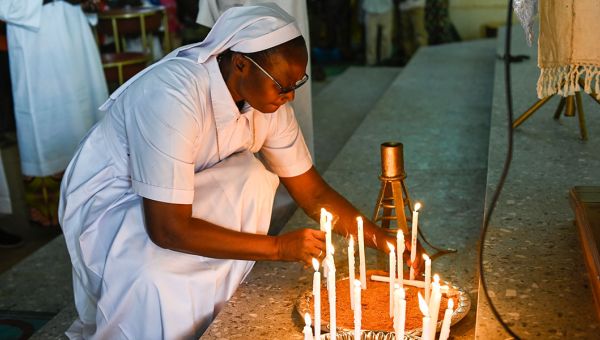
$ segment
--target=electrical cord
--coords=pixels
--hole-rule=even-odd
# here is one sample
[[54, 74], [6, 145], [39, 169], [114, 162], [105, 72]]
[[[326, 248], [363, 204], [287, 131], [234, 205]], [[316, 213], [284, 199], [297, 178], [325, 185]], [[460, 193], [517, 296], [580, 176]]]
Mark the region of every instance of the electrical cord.
[[480, 234], [478, 256], [479, 276], [483, 293], [494, 316], [508, 334], [514, 338], [519, 340], [521, 339], [508, 325], [502, 318], [492, 301], [489, 295], [485, 278], [483, 264], [483, 255], [485, 238], [487, 233], [492, 214], [495, 208], [509, 171], [513, 152], [513, 131], [512, 127], [513, 115], [510, 67], [511, 59], [510, 55], [511, 45], [512, 19], [513, 1], [509, 0], [507, 15], [507, 24], [504, 55], [505, 85], [507, 105], [507, 121], [508, 143], [508, 148], [502, 172], [496, 188], [489, 206], [484, 216], [484, 223]]

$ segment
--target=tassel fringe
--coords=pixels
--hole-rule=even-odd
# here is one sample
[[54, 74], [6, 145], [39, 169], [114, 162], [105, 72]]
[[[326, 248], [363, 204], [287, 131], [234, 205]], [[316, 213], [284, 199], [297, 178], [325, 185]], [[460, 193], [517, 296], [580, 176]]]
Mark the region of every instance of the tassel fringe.
[[578, 91], [582, 91], [578, 79], [583, 76], [584, 86], [583, 90], [588, 94], [591, 94], [600, 100], [600, 66], [596, 65], [578, 65], [567, 65], [541, 68], [541, 73], [537, 85], [537, 94], [540, 99], [551, 95], [558, 94], [564, 97], [573, 95]]

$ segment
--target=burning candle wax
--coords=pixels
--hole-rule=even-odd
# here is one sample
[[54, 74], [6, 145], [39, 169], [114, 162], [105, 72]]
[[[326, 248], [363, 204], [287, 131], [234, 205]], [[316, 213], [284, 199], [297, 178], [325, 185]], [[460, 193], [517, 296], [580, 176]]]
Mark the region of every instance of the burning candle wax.
[[450, 332], [451, 316], [452, 316], [454, 304], [452, 299], [449, 299], [448, 302], [447, 308], [445, 311], [444, 317], [440, 334], [439, 339], [440, 340], [447, 340], [449, 336]]
[[[416, 259], [417, 246], [418, 226], [418, 211], [422, 205], [417, 202], [414, 207], [412, 218], [412, 222], [411, 245], [411, 263], [413, 263]], [[411, 265], [410, 272], [410, 279], [414, 281], [415, 275], [415, 271]]]
[[390, 251], [389, 254], [389, 280], [390, 278], [389, 287], [389, 313], [390, 319], [393, 315], [394, 307], [394, 301], [393, 296], [395, 280], [396, 277], [395, 272], [396, 262], [396, 257], [393, 244], [387, 243], [387, 245]]
[[325, 224], [327, 216], [327, 212], [325, 208], [321, 208], [320, 213], [320, 229], [321, 231], [325, 231]]
[[425, 293], [425, 300], [428, 305], [429, 303], [430, 298], [431, 282], [431, 259], [425, 254], [423, 254], [423, 258], [425, 261], [425, 285], [424, 289]]
[[405, 248], [404, 241], [404, 237], [403, 233], [401, 229], [400, 228], [397, 232], [397, 238], [396, 242], [397, 252], [397, 263], [398, 271], [397, 275], [399, 280], [398, 281], [399, 284], [402, 289], [403, 285], [403, 255]]
[[320, 297], [321, 279], [319, 269], [319, 263], [317, 259], [313, 258], [312, 261], [315, 272], [313, 278], [313, 299], [314, 303], [315, 333], [315, 337], [320, 340], [321, 322], [321, 295]]
[[365, 252], [364, 237], [363, 222], [362, 217], [356, 217], [358, 228], [358, 232], [359, 254], [360, 277], [362, 289], [367, 289], [366, 273]]
[[306, 312], [304, 317], [305, 321], [305, 326], [303, 330], [304, 336], [304, 340], [313, 340], [313, 337], [311, 327], [311, 322], [310, 315], [307, 313]]
[[354, 239], [352, 235], [350, 235], [350, 238], [348, 248], [348, 263], [349, 273], [350, 297], [351, 309], [354, 310], [354, 301], [353, 286], [355, 278], [355, 258], [354, 243]]
[[[428, 340], [432, 337], [432, 333], [429, 313], [428, 306], [421, 294], [420, 295], [420, 291], [418, 294], [419, 303], [419, 307], [423, 315], [422, 322], [422, 329], [423, 327], [421, 338], [423, 340]], [[435, 333], [435, 331], [433, 331], [433, 336]]]
[[353, 288], [355, 305], [354, 312], [354, 339], [361, 339], [361, 320], [362, 316], [361, 305], [361, 284], [360, 280], [353, 280], [354, 286]]

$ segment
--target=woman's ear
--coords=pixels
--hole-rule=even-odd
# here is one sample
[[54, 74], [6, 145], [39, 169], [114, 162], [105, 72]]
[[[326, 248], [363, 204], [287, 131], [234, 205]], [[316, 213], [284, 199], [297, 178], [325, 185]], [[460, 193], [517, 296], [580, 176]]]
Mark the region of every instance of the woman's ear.
[[246, 66], [246, 62], [247, 62], [244, 57], [240, 54], [239, 53], [235, 53], [233, 56], [233, 65], [235, 65], [235, 69], [239, 71], [244, 71], [244, 70]]

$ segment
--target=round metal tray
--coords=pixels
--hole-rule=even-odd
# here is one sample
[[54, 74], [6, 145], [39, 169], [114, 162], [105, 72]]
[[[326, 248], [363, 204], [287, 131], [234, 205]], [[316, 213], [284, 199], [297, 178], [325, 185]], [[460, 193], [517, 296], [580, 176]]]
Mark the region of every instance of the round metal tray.
[[[469, 311], [471, 306], [471, 298], [465, 290], [456, 286], [449, 282], [441, 281], [442, 285], [447, 285], [450, 289], [451, 295], [455, 302], [455, 308], [451, 317], [451, 325], [454, 325], [465, 317]], [[305, 313], [314, 314], [310, 308], [312, 300], [312, 290], [307, 290], [298, 297], [295, 303], [295, 311], [303, 318]], [[387, 330], [362, 330], [362, 339], [375, 339], [380, 340], [395, 339], [395, 333]], [[414, 329], [405, 331], [405, 339], [419, 339], [423, 329], [420, 327]], [[338, 339], [353, 339], [352, 329], [347, 329], [338, 327]], [[322, 332], [329, 332], [329, 323], [323, 320], [322, 327]], [[437, 331], [441, 330], [442, 320], [439, 320], [437, 324]], [[329, 339], [329, 334], [323, 334], [320, 339]]]

